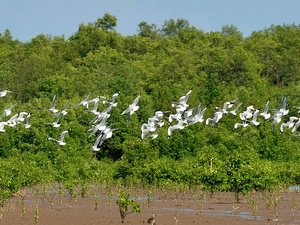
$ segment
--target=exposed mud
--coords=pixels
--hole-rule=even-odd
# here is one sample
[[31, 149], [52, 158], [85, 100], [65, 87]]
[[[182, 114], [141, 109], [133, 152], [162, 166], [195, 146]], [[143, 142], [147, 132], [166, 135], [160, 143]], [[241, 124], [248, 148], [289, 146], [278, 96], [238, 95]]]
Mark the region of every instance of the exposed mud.
[[[128, 214], [125, 219], [125, 224], [147, 224], [147, 221], [154, 212], [157, 225], [187, 224], [216, 224], [220, 225], [251, 224], [300, 224], [300, 195], [297, 191], [293, 191], [270, 193], [252, 193], [245, 196], [241, 196], [240, 202], [236, 203], [234, 193], [216, 193], [210, 198], [208, 193], [199, 191], [192, 193], [176, 193], [156, 191], [144, 191], [130, 191], [130, 196], [136, 200], [141, 208], [141, 214]], [[34, 224], [51, 225], [98, 225], [102, 224], [109, 225], [121, 224], [117, 202], [117, 192], [99, 188], [99, 189], [90, 190], [86, 193], [86, 197], [82, 197], [79, 193], [71, 199], [69, 193], [65, 191], [63, 193], [53, 189], [44, 191], [36, 189], [26, 189], [19, 195], [12, 197], [2, 210], [2, 217], [0, 224], [11, 225], [30, 225]]]

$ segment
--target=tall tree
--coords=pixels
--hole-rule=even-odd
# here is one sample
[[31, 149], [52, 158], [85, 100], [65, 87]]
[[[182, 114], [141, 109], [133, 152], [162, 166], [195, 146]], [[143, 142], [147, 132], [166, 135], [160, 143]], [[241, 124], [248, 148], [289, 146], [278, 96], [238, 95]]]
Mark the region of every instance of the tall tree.
[[115, 30], [115, 28], [117, 25], [117, 18], [114, 16], [107, 13], [106, 12], [102, 18], [98, 18], [94, 24], [96, 27], [100, 27], [103, 30]]

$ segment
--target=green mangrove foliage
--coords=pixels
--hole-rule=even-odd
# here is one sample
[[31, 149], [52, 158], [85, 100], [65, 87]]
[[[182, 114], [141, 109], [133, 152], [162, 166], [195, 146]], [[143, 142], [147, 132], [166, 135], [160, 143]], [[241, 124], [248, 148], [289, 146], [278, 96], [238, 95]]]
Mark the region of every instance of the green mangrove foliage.
[[[198, 123], [181, 130], [175, 130], [169, 139], [167, 135], [168, 120], [164, 118], [165, 125], [159, 129], [157, 138], [140, 140], [141, 125], [158, 110], [176, 113], [170, 104], [189, 91], [193, 90], [188, 102], [190, 108], [195, 107], [200, 103], [206, 109], [205, 118], [210, 117], [214, 114], [216, 106], [220, 107], [227, 101], [238, 99], [244, 110], [249, 104], [261, 110], [269, 99], [271, 104], [270, 108], [275, 109], [279, 107], [282, 96], [287, 96], [288, 100], [289, 115], [298, 116], [298, 109], [293, 107], [300, 104], [299, 94], [300, 66], [300, 28], [297, 24], [285, 25], [273, 25], [269, 28], [259, 31], [255, 31], [248, 37], [244, 37], [235, 26], [224, 26], [221, 31], [207, 32], [192, 26], [184, 19], [165, 21], [162, 28], [142, 22], [138, 26], [138, 34], [130, 36], [123, 36], [117, 32], [117, 20], [114, 16], [107, 14], [103, 18], [99, 18], [93, 23], [81, 24], [70, 38], [49, 36], [41, 34], [24, 43], [14, 39], [8, 30], [0, 34], [0, 89], [13, 91], [0, 99], [0, 112], [16, 104], [10, 116], [1, 116], [1, 122], [6, 121], [15, 114], [24, 111], [31, 114], [31, 126], [28, 130], [23, 126], [5, 127], [6, 132], [0, 132], [0, 191], [1, 205], [14, 192], [24, 186], [29, 186], [39, 183], [59, 182], [69, 188], [89, 182], [107, 183], [120, 182], [125, 185], [132, 183], [143, 186], [151, 185], [159, 187], [165, 184], [179, 183], [191, 187], [196, 185], [212, 193], [218, 190], [233, 191], [238, 194], [244, 194], [252, 190], [265, 190], [280, 185], [300, 184], [299, 176], [300, 140], [288, 129], [280, 133], [278, 124], [272, 133], [271, 122], [260, 121], [260, 125], [233, 130], [234, 123], [238, 121], [238, 116], [226, 115], [215, 127], [207, 126], [203, 123]], [[118, 105], [112, 109], [109, 121], [116, 129], [111, 139], [106, 140], [95, 155], [90, 148], [96, 140], [88, 135], [93, 115], [84, 107], [76, 105], [90, 93], [92, 98], [100, 95], [110, 100], [112, 93], [121, 92], [116, 101]], [[61, 118], [61, 126], [57, 129], [45, 124], [55, 120], [55, 116], [49, 111], [54, 94], [56, 97], [56, 107], [62, 110], [70, 100], [70, 106], [67, 115]], [[128, 119], [122, 112], [140, 94], [139, 110]], [[67, 145], [59, 146], [52, 142], [47, 141], [47, 137], [57, 137], [65, 129], [71, 130], [66, 137]], [[99, 104], [99, 111], [104, 109], [103, 104]], [[284, 117], [281, 122], [286, 122], [289, 117]]]

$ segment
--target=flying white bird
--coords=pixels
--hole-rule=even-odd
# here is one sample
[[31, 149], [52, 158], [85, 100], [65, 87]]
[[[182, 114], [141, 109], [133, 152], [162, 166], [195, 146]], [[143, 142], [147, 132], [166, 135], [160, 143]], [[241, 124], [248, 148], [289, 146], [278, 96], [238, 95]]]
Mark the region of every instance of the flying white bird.
[[149, 136], [148, 134], [151, 132], [154, 132], [158, 129], [155, 126], [155, 124], [144, 123], [141, 127], [141, 139], [143, 140]]
[[121, 113], [121, 115], [127, 114], [128, 112], [129, 119], [130, 117], [133, 113], [139, 109], [139, 106], [137, 106], [138, 103], [140, 98], [140, 94], [133, 102], [134, 103], [130, 104], [128, 108]]
[[272, 126], [272, 130], [274, 133], [276, 125], [280, 123], [283, 115], [279, 110], [278, 112], [277, 112], [272, 116], [274, 117], [272, 117], [268, 120], [267, 121], [271, 120], [272, 118], [273, 120], [273, 121], [271, 125]]
[[229, 111], [230, 114], [235, 115], [236, 115], [236, 111], [240, 108], [243, 103], [241, 103], [234, 108], [234, 109]]
[[67, 115], [68, 113], [67, 109], [68, 109], [70, 102], [70, 101], [69, 99], [65, 106], [61, 111], [62, 116], [63, 115]]
[[214, 125], [222, 118], [223, 114], [223, 113], [222, 111], [218, 111], [214, 113], [214, 117], [212, 118], [207, 118], [206, 121], [206, 127], [209, 123], [210, 121], [212, 124], [212, 126], [216, 126]]
[[253, 106], [254, 105], [251, 105], [247, 107], [246, 110], [239, 114], [240, 119], [243, 121], [247, 120], [251, 118], [252, 118], [253, 114], [253, 113], [255, 109]]
[[261, 116], [265, 118], [266, 120], [270, 118], [271, 117], [271, 113], [269, 113], [270, 101], [267, 101], [267, 102], [262, 113], [258, 114]]
[[80, 106], [78, 105], [82, 105], [86, 107], [87, 110], [89, 106], [89, 101], [88, 100], [91, 94], [90, 92], [81, 102], [74, 106], [75, 107]]
[[6, 90], [0, 92], [0, 97], [2, 97], [6, 96], [7, 93], [12, 93], [12, 91]]
[[258, 121], [257, 122], [257, 118], [259, 114], [259, 110], [257, 109], [256, 109], [252, 116], [252, 118], [253, 119], [249, 120], [249, 123], [254, 125], [257, 126], [261, 123]]
[[181, 97], [180, 97], [178, 102], [174, 102], [172, 103], [172, 107], [179, 109], [182, 112], [186, 110], [186, 109], [189, 105], [188, 106], [187, 102], [192, 91], [193, 90], [189, 90], [187, 94]]
[[92, 131], [91, 132], [89, 136], [89, 138], [94, 135], [97, 131], [101, 131], [105, 130], [107, 126], [106, 121], [109, 117], [108, 115], [105, 115], [103, 119], [101, 120], [99, 124], [95, 125], [94, 127], [88, 130], [88, 131]]
[[292, 116], [288, 119], [290, 120], [286, 122], [281, 124], [280, 128], [281, 134], [284, 130], [284, 128], [293, 128], [295, 124], [295, 121], [298, 120], [299, 120], [299, 118], [294, 116]]
[[7, 126], [14, 127], [17, 125], [17, 121], [18, 113], [16, 114], [10, 118], [10, 119], [5, 122], [7, 122]]
[[117, 130], [117, 128], [112, 129], [111, 127], [107, 127], [102, 131], [101, 136], [101, 138], [99, 144], [99, 146], [101, 146], [105, 140], [112, 137], [113, 131]]
[[101, 141], [102, 134], [99, 134], [96, 139], [93, 146], [91, 146], [91, 149], [95, 152], [99, 151], [100, 150], [99, 145], [100, 139]]
[[201, 102], [197, 107], [194, 116], [193, 116], [188, 120], [190, 121], [188, 125], [192, 125], [199, 122], [200, 123], [201, 123], [205, 120], [203, 119], [204, 113], [205, 113], [207, 108], [205, 108], [202, 110], [201, 106]]
[[65, 135], [70, 131], [66, 130], [62, 132], [60, 136], [60, 139], [58, 140], [54, 138], [50, 137], [46, 139], [49, 140], [57, 142], [56, 143], [62, 146], [62, 145], [66, 145], [66, 142], [64, 142]]
[[287, 104], [287, 98], [288, 97], [284, 96], [281, 101], [279, 112], [281, 112], [283, 116], [288, 114], [289, 110], [287, 108], [286, 110]]
[[112, 100], [110, 101], [103, 101], [104, 104], [108, 103], [109, 104], [113, 106], [114, 107], [116, 107], [118, 103], [116, 102], [114, 101], [116, 101], [116, 97], [121, 93], [119, 92], [115, 93], [112, 95]]
[[106, 108], [97, 115], [96, 116], [90, 123], [94, 123], [101, 122], [101, 120], [103, 120], [105, 118], [109, 118], [110, 116], [110, 112], [113, 107], [113, 105], [110, 105], [110, 106]]
[[25, 119], [25, 122], [21, 122], [25, 127], [27, 129], [31, 127], [31, 123], [30, 125], [29, 122], [31, 118], [31, 114], [29, 112]]
[[185, 123], [181, 120], [175, 125], [169, 126], [168, 129], [168, 138], [169, 138], [174, 130], [179, 129], [184, 129], [185, 126], [182, 124]]
[[4, 128], [5, 125], [7, 125], [7, 122], [0, 122], [0, 132], [5, 132], [6, 130]]
[[[223, 104], [223, 108], [220, 109], [220, 112], [221, 110], [224, 114], [228, 114], [228, 109], [232, 108], [234, 104], [237, 100], [237, 99], [234, 100], [226, 102]], [[216, 109], [219, 109], [219, 107], [216, 107]]]
[[250, 124], [245, 121], [242, 122], [244, 123], [235, 123], [234, 128], [235, 129], [236, 129], [241, 126], [244, 127], [246, 127]]
[[59, 122], [60, 119], [62, 114], [61, 113], [60, 111], [57, 116], [55, 121], [51, 123], [49, 122], [44, 124], [51, 125], [55, 128], [59, 127], [61, 124]]
[[10, 107], [4, 110], [4, 111], [0, 118], [1, 119], [5, 117], [10, 115], [13, 109], [17, 104], [15, 104]]
[[59, 110], [55, 108], [56, 102], [56, 96], [55, 94], [52, 100], [51, 108], [49, 108], [49, 112], [50, 110], [52, 113], [56, 113], [60, 111]]

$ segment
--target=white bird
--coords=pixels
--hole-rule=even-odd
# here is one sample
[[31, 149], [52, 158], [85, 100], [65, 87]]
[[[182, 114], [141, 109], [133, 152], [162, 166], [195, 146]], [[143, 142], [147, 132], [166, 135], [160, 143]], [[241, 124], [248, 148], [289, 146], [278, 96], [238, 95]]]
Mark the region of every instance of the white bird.
[[98, 95], [100, 96], [98, 96], [95, 98], [88, 101], [89, 105], [91, 103], [95, 103], [100, 101], [101, 98], [106, 99], [104, 96]]
[[94, 106], [92, 110], [90, 110], [91, 113], [95, 115], [99, 115], [100, 113], [98, 110], [99, 102], [101, 101], [96, 101], [95, 103], [94, 101]]
[[4, 111], [0, 118], [1, 119], [5, 117], [10, 115], [13, 109], [17, 104], [17, 103], [8, 108], [4, 110]]
[[65, 143], [64, 140], [65, 135], [70, 131], [66, 130], [62, 132], [60, 136], [60, 139], [58, 140], [54, 138], [50, 137], [46, 139], [49, 140], [57, 142], [56, 143], [62, 146], [62, 145], [66, 145], [66, 141]]
[[101, 146], [105, 140], [112, 137], [113, 131], [117, 130], [117, 128], [112, 129], [111, 127], [107, 127], [103, 130], [100, 141], [99, 146]]
[[57, 116], [55, 121], [51, 123], [47, 122], [49, 123], [46, 123], [44, 124], [51, 125], [55, 128], [59, 127], [61, 124], [59, 122], [60, 119], [62, 114], [61, 113], [60, 111]]
[[205, 120], [203, 118], [205, 111], [206, 113], [206, 108], [205, 108], [202, 110], [201, 102], [196, 108], [196, 110], [194, 116], [190, 117], [189, 120], [190, 121], [188, 125], [192, 125], [199, 122], [200, 123], [201, 123]]
[[256, 109], [252, 106], [254, 105], [251, 105], [247, 107], [246, 110], [239, 114], [240, 118], [242, 121], [247, 120], [251, 118], [252, 118], [253, 114], [253, 111]]
[[246, 127], [249, 125], [246, 121], [243, 121], [243, 123], [235, 123], [234, 128], [235, 129], [237, 129], [239, 126]]
[[25, 119], [24, 117], [29, 115], [28, 114], [27, 112], [20, 112], [19, 114], [18, 112], [18, 117], [16, 118], [16, 122], [19, 123], [23, 122]]
[[281, 134], [284, 130], [284, 128], [293, 128], [295, 124], [295, 121], [298, 120], [299, 120], [299, 118], [294, 116], [292, 116], [288, 119], [290, 120], [286, 122], [281, 124], [280, 128]]
[[7, 122], [0, 122], [0, 132], [5, 132], [6, 130], [4, 128], [5, 125], [7, 125]]
[[90, 92], [81, 102], [74, 106], [75, 107], [80, 106], [78, 105], [82, 105], [86, 107], [87, 110], [89, 106], [89, 101], [88, 100], [91, 94]]
[[219, 123], [219, 121], [222, 117], [223, 116], [223, 112], [222, 111], [218, 111], [214, 113], [214, 117], [212, 118], [207, 118], [206, 121], [206, 127], [209, 123], [209, 121], [210, 123], [211, 121], [213, 128], [218, 121]]
[[94, 127], [88, 130], [88, 131], [92, 131], [91, 132], [89, 136], [89, 138], [94, 135], [97, 131], [101, 131], [105, 130], [107, 126], [106, 122], [109, 116], [107, 115], [106, 114], [102, 120], [101, 120], [99, 124], [95, 125]]
[[130, 117], [133, 113], [139, 109], [139, 106], [137, 106], [138, 103], [140, 98], [140, 94], [133, 102], [134, 103], [130, 104], [128, 108], [121, 113], [121, 115], [127, 114], [128, 112], [129, 119]]
[[99, 146], [99, 143], [102, 137], [102, 134], [99, 134], [96, 139], [93, 146], [91, 146], [91, 149], [95, 152], [99, 151], [101, 149], [97, 146]]
[[261, 123], [258, 121], [257, 122], [257, 118], [259, 114], [259, 110], [257, 108], [253, 114], [252, 113], [252, 118], [253, 119], [249, 120], [249, 123], [254, 125], [257, 126]]
[[10, 118], [10, 119], [5, 122], [7, 122], [7, 126], [14, 127], [17, 125], [17, 121], [18, 113], [16, 114]]
[[[237, 100], [237, 99], [234, 100], [226, 102], [223, 104], [223, 108], [221, 110], [223, 113], [228, 114], [228, 109], [232, 108], [234, 104]], [[219, 107], [216, 107], [216, 109], [219, 109]]]
[[24, 116], [29, 114], [26, 112], [20, 112], [22, 113], [18, 113], [11, 117], [7, 122], [8, 123], [7, 125], [11, 127], [15, 127], [17, 124], [21, 123], [25, 120]]
[[108, 119], [110, 116], [110, 112], [113, 107], [113, 105], [110, 105], [110, 106], [106, 108], [97, 115], [96, 116], [90, 123], [95, 123], [99, 122], [105, 118], [107, 117]]
[[22, 123], [25, 127], [27, 129], [31, 127], [31, 123], [30, 125], [29, 122], [31, 118], [31, 114], [29, 112], [25, 119], [25, 122]]
[[179, 101], [177, 102], [172, 103], [172, 107], [178, 108], [182, 113], [189, 105], [188, 106], [187, 102], [192, 91], [193, 90], [189, 90], [187, 94], [179, 98]]
[[168, 129], [168, 138], [169, 138], [174, 130], [179, 129], [184, 129], [185, 126], [182, 124], [185, 123], [181, 120], [175, 125], [169, 126]]
[[279, 112], [281, 112], [283, 116], [288, 114], [289, 110], [287, 108], [286, 110], [287, 104], [287, 98], [288, 97], [284, 96], [281, 101], [281, 103], [280, 107]]
[[267, 101], [267, 102], [262, 113], [258, 114], [261, 116], [265, 118], [266, 120], [270, 118], [271, 116], [270, 112], [269, 114], [270, 101]]
[[203, 117], [205, 112], [206, 112], [207, 108], [204, 108], [203, 110], [198, 113], [197, 113], [190, 119], [190, 123], [187, 125], [192, 125], [196, 123], [201, 123], [205, 120], [204, 119]]
[[113, 106], [114, 107], [116, 107], [118, 103], [116, 101], [115, 103], [116, 97], [121, 93], [119, 92], [115, 93], [112, 95], [112, 99], [109, 103], [109, 101], [103, 101], [104, 104], [107, 103]]
[[155, 139], [159, 136], [158, 135], [157, 133], [153, 133], [153, 134], [147, 136], [147, 138]]
[[6, 96], [7, 93], [11, 93], [13, 92], [9, 90], [5, 90], [0, 92], [0, 97], [2, 97]]
[[67, 115], [68, 113], [67, 109], [68, 109], [70, 102], [70, 101], [69, 99], [65, 106], [61, 111], [62, 116], [63, 115]]
[[55, 113], [59, 112], [59, 110], [55, 108], [56, 100], [56, 96], [55, 94], [52, 100], [51, 108], [49, 108], [49, 111], [53, 112], [51, 113]]
[[281, 113], [282, 115], [283, 116], [288, 114], [289, 112], [290, 111], [286, 108], [287, 106], [287, 97], [285, 96], [283, 96], [281, 100], [280, 107], [279, 109], [275, 109], [275, 113]]
[[178, 111], [177, 109], [175, 114], [170, 114], [168, 118], [169, 123], [173, 123], [172, 122], [174, 118], [177, 122], [178, 121], [182, 120], [182, 112], [180, 108]]
[[149, 136], [148, 133], [153, 132], [155, 132], [157, 129], [154, 124], [144, 123], [141, 127], [141, 139], [143, 140], [147, 137]]
[[162, 127], [164, 125], [163, 116], [164, 116], [166, 112], [158, 111], [156, 111], [154, 116], [148, 119], [148, 123], [155, 123], [153, 124], [160, 126], [158, 127]]
[[236, 115], [236, 111], [240, 108], [243, 103], [241, 103], [234, 108], [234, 109], [229, 111], [230, 114], [235, 115]]
[[192, 118], [193, 112], [195, 108], [196, 107], [192, 108], [183, 112], [183, 114], [181, 120], [183, 120], [185, 124], [188, 124], [188, 121]]
[[273, 117], [271, 117], [268, 121], [271, 119], [273, 119], [273, 121], [271, 125], [272, 126], [272, 130], [274, 133], [276, 125], [281, 122], [282, 117], [283, 115], [282, 113], [278, 111], [278, 112], [275, 113]]

